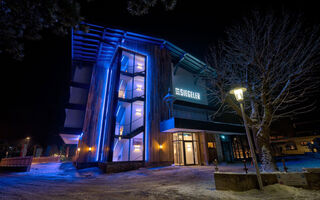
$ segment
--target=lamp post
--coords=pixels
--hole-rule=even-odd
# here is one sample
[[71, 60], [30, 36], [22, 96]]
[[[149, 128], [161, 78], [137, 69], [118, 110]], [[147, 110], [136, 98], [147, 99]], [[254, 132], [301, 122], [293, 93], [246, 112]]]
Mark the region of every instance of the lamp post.
[[30, 141], [30, 137], [26, 137], [23, 142], [20, 154], [21, 157], [25, 157], [27, 153], [27, 149]]
[[240, 104], [241, 111], [243, 119], [247, 137], [249, 144], [250, 149], [252, 157], [256, 172], [258, 183], [260, 190], [263, 190], [263, 185], [259, 169], [255, 153], [254, 148], [252, 141], [251, 135], [249, 129], [247, 125], [247, 122], [244, 110], [243, 103], [244, 98], [243, 93], [244, 92], [246, 91], [246, 88], [240, 87], [238, 88], [236, 88], [230, 91], [230, 94], [234, 94], [236, 99]]

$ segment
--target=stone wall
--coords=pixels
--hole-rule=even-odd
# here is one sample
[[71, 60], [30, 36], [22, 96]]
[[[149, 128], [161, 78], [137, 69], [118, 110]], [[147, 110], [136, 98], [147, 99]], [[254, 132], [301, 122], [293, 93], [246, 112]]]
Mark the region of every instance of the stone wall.
[[148, 162], [146, 163], [142, 161], [125, 161], [123, 162], [113, 162], [103, 163], [99, 163], [99, 167], [101, 168], [104, 173], [115, 173], [127, 171], [134, 170], [138, 169], [142, 167], [147, 167], [147, 168], [164, 166], [168, 166], [172, 164], [171, 162]]
[[99, 163], [99, 167], [101, 168], [104, 173], [115, 173], [120, 172], [133, 170], [138, 169], [145, 166], [143, 161], [131, 161], [129, 162], [125, 161], [123, 162], [113, 162], [103, 163]]
[[[222, 173], [218, 172], [214, 174], [214, 179], [217, 190], [227, 190], [240, 191], [244, 191], [252, 189], [258, 189], [258, 183], [257, 178], [255, 174], [228, 173]], [[295, 185], [293, 181], [289, 185], [297, 187], [301, 187], [307, 189], [320, 189], [320, 172], [306, 172], [286, 173], [274, 173], [261, 173], [263, 186], [279, 183], [277, 176], [280, 174], [285, 174], [297, 176], [301, 176], [305, 177], [306, 183], [304, 184]], [[285, 184], [287, 183], [282, 183]]]
[[[214, 178], [217, 191], [218, 190], [227, 190], [240, 191], [244, 191], [252, 189], [259, 188], [257, 178], [255, 174], [250, 174], [230, 173], [214, 173]], [[263, 182], [263, 185], [269, 185], [273, 184], [278, 183], [276, 175], [272, 174], [261, 174]]]

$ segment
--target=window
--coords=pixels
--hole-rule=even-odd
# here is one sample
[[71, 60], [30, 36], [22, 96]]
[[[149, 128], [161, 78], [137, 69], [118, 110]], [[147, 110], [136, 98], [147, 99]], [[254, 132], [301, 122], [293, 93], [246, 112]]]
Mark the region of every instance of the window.
[[287, 143], [285, 146], [286, 150], [297, 150], [297, 147], [295, 143]]
[[213, 142], [208, 142], [208, 148], [216, 148], [215, 145], [215, 143]]
[[146, 57], [133, 52], [122, 50], [120, 74], [119, 77], [118, 100], [116, 111], [116, 120], [114, 136], [113, 161], [136, 161], [143, 160], [144, 150], [143, 142], [144, 138], [144, 131], [145, 117], [144, 113], [145, 107], [145, 79]]
[[247, 142], [246, 137], [238, 136], [233, 136], [232, 143], [233, 158], [236, 159], [247, 159], [251, 157], [251, 155], [248, 143]]
[[303, 141], [299, 144], [301, 144], [301, 146], [307, 146], [308, 144], [308, 142], [307, 141]]

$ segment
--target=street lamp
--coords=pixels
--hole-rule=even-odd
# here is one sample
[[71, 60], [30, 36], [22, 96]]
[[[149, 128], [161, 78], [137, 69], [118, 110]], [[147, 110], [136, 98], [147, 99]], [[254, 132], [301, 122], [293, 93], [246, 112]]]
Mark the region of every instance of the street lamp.
[[256, 173], [260, 190], [263, 190], [263, 185], [257, 161], [254, 149], [250, 132], [248, 127], [244, 110], [243, 103], [244, 98], [243, 93], [244, 91], [245, 93], [246, 89], [247, 88], [239, 87], [230, 91], [230, 94], [234, 94], [236, 99], [240, 104], [240, 106], [244, 123], [245, 128], [247, 137], [249, 144], [250, 149], [253, 161], [256, 171]]
[[24, 141], [23, 139], [23, 143], [21, 149], [20, 155], [21, 157], [25, 157], [27, 153], [28, 146], [31, 138], [30, 137], [26, 137]]

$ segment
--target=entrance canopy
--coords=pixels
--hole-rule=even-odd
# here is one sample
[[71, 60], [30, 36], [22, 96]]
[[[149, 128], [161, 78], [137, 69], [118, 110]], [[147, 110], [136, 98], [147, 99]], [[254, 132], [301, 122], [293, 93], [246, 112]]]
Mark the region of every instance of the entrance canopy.
[[168, 120], [162, 121], [160, 124], [160, 131], [163, 132], [173, 132], [171, 133], [178, 132], [202, 132], [204, 131], [208, 133], [219, 133], [228, 135], [245, 135], [245, 130], [243, 126], [239, 124], [235, 124], [229, 123], [218, 122], [202, 121], [194, 120], [179, 118], [173, 117], [175, 118], [171, 118]]
[[80, 136], [81, 135], [69, 134], [59, 134], [62, 139], [63, 140], [65, 144], [78, 144], [78, 143]]

